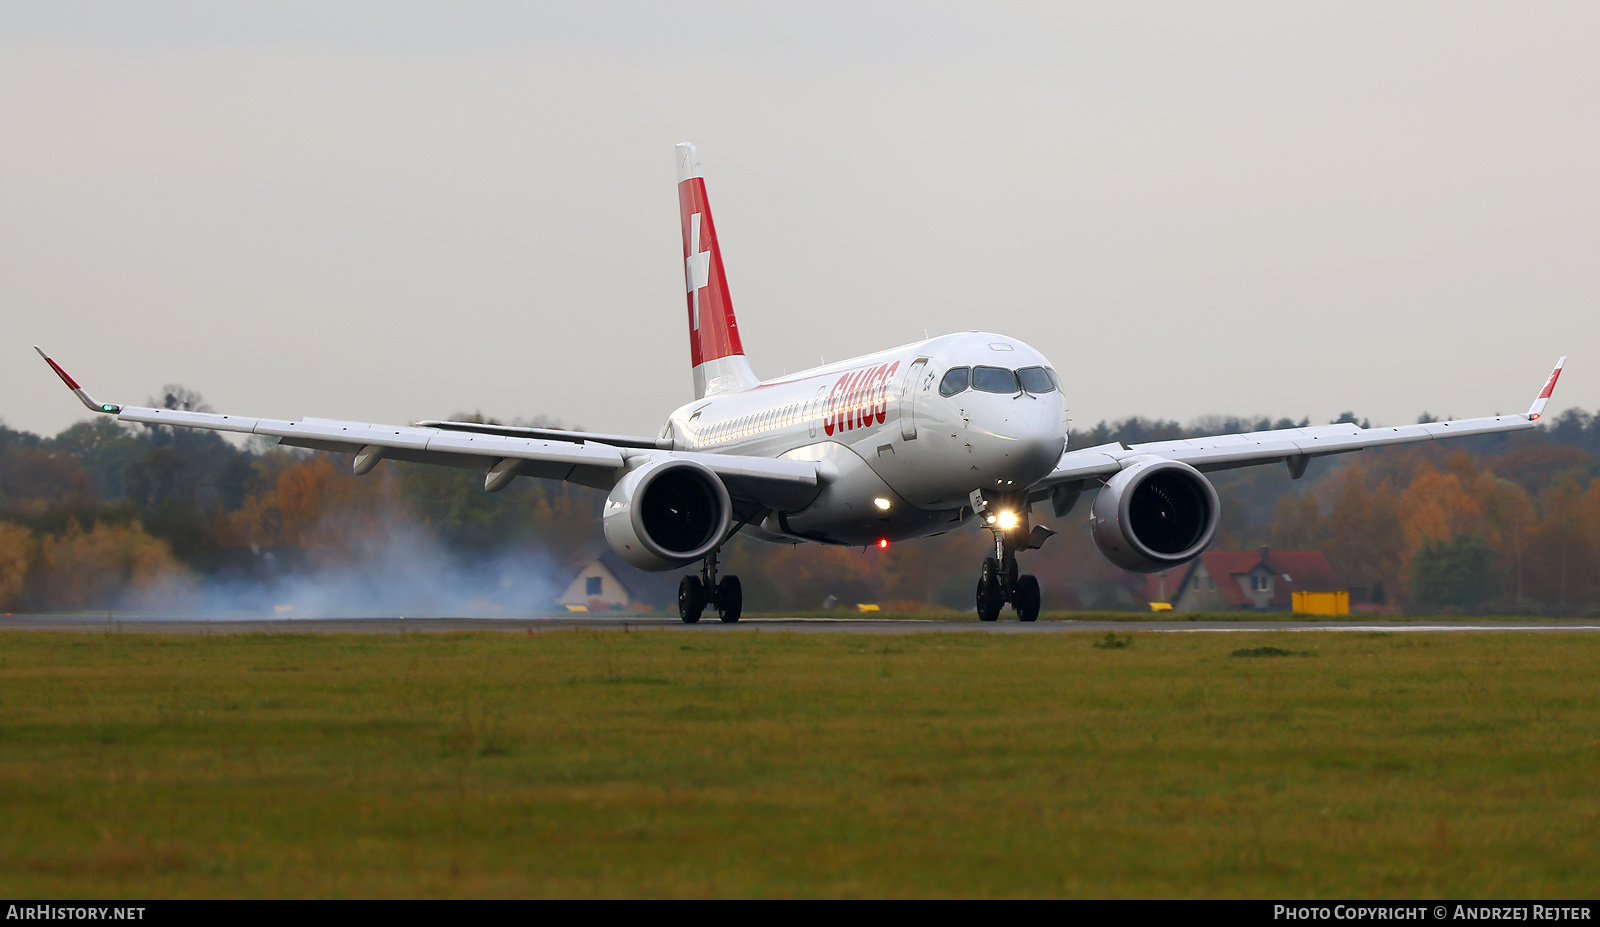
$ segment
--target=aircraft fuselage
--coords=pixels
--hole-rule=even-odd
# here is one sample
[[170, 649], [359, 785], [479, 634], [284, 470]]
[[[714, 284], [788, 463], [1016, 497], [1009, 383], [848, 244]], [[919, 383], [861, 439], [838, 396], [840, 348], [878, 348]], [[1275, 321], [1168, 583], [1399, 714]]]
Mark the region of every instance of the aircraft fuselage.
[[1022, 491], [1051, 471], [1062, 454], [1068, 422], [1066, 401], [1047, 359], [1014, 337], [971, 331], [944, 336], [784, 376], [744, 390], [713, 393], [675, 410], [663, 432], [677, 450], [821, 461], [830, 477], [811, 501], [798, 511], [773, 516], [747, 531], [769, 540], [800, 539], [846, 544], [868, 544], [927, 536], [951, 529], [971, 514], [965, 507], [972, 490]]

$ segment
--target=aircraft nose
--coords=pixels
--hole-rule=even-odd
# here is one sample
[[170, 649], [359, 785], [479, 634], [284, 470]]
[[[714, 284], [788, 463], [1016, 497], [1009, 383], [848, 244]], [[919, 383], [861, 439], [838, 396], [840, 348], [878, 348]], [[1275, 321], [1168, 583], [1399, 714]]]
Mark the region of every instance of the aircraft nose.
[[1054, 421], [1041, 416], [1040, 421], [1031, 426], [1019, 440], [1018, 469], [1023, 471], [1024, 479], [1031, 483], [1052, 471], [1059, 462], [1064, 449], [1065, 437], [1054, 425]]
[[1029, 406], [1014, 409], [1008, 417], [1005, 437], [996, 443], [995, 477], [1002, 485], [1022, 487], [1032, 484], [1053, 470], [1059, 461], [1066, 439], [1056, 424], [1056, 417], [1044, 403], [1028, 399]]

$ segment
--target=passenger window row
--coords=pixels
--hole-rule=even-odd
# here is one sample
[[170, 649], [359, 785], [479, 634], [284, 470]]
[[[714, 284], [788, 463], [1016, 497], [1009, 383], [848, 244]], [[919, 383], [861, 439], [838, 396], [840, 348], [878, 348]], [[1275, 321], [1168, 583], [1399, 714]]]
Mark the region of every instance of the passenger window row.
[[712, 444], [749, 437], [771, 429], [785, 427], [803, 421], [802, 412], [807, 404], [797, 403], [759, 414], [743, 416], [710, 426], [705, 435], [705, 441]]
[[1059, 380], [1053, 368], [1034, 366], [1013, 370], [992, 366], [952, 367], [944, 376], [939, 387], [940, 394], [946, 397], [954, 396], [970, 388], [980, 391], [1004, 394], [1014, 394], [1024, 391], [1034, 395], [1060, 390]]

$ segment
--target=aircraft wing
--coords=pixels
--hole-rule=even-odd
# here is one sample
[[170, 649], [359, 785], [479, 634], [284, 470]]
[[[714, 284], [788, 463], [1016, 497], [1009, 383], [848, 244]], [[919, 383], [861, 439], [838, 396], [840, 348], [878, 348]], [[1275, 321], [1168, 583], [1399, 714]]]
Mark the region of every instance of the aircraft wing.
[[1311, 458], [1388, 445], [1532, 429], [1542, 414], [1567, 358], [1562, 356], [1528, 413], [1387, 427], [1362, 428], [1352, 424], [1335, 424], [1156, 442], [1133, 445], [1116, 443], [1064, 452], [1055, 470], [1031, 488], [1035, 492], [1076, 481], [1101, 480], [1119, 472], [1130, 458], [1151, 456], [1183, 462], [1207, 472], [1285, 461], [1294, 477], [1300, 475]]
[[313, 418], [282, 420], [101, 403], [90, 397], [60, 366], [36, 347], [43, 358], [89, 410], [114, 415], [121, 421], [276, 437], [280, 444], [355, 455], [354, 470], [363, 474], [385, 459], [449, 466], [486, 473], [485, 488], [500, 489], [519, 475], [566, 481], [608, 490], [632, 467], [662, 456], [689, 459], [702, 463], [721, 476], [734, 497], [768, 507], [813, 495], [824, 477], [816, 462], [667, 450], [649, 439], [621, 438], [616, 444], [606, 442], [607, 435], [442, 422], [415, 426], [399, 426]]

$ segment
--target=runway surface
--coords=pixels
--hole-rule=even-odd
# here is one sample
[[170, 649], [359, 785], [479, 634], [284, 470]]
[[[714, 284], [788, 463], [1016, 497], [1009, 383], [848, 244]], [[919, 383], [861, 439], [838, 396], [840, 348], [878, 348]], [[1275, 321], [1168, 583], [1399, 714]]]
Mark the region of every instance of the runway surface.
[[1073, 632], [1163, 633], [1360, 632], [1405, 633], [1600, 633], [1600, 623], [1593, 620], [1461, 621], [1306, 621], [1284, 620], [1201, 621], [1108, 621], [1044, 620], [1028, 625], [1011, 619], [992, 623], [955, 619], [902, 619], [753, 617], [728, 625], [711, 618], [689, 626], [673, 618], [573, 616], [527, 619], [438, 618], [253, 619], [0, 615], [0, 630], [20, 630], [129, 633], [276, 633], [429, 633], [479, 631], [521, 633], [579, 629], [616, 631], [650, 629], [698, 633], [774, 632], [900, 634], [940, 632], [1008, 634], [1049, 634]]

